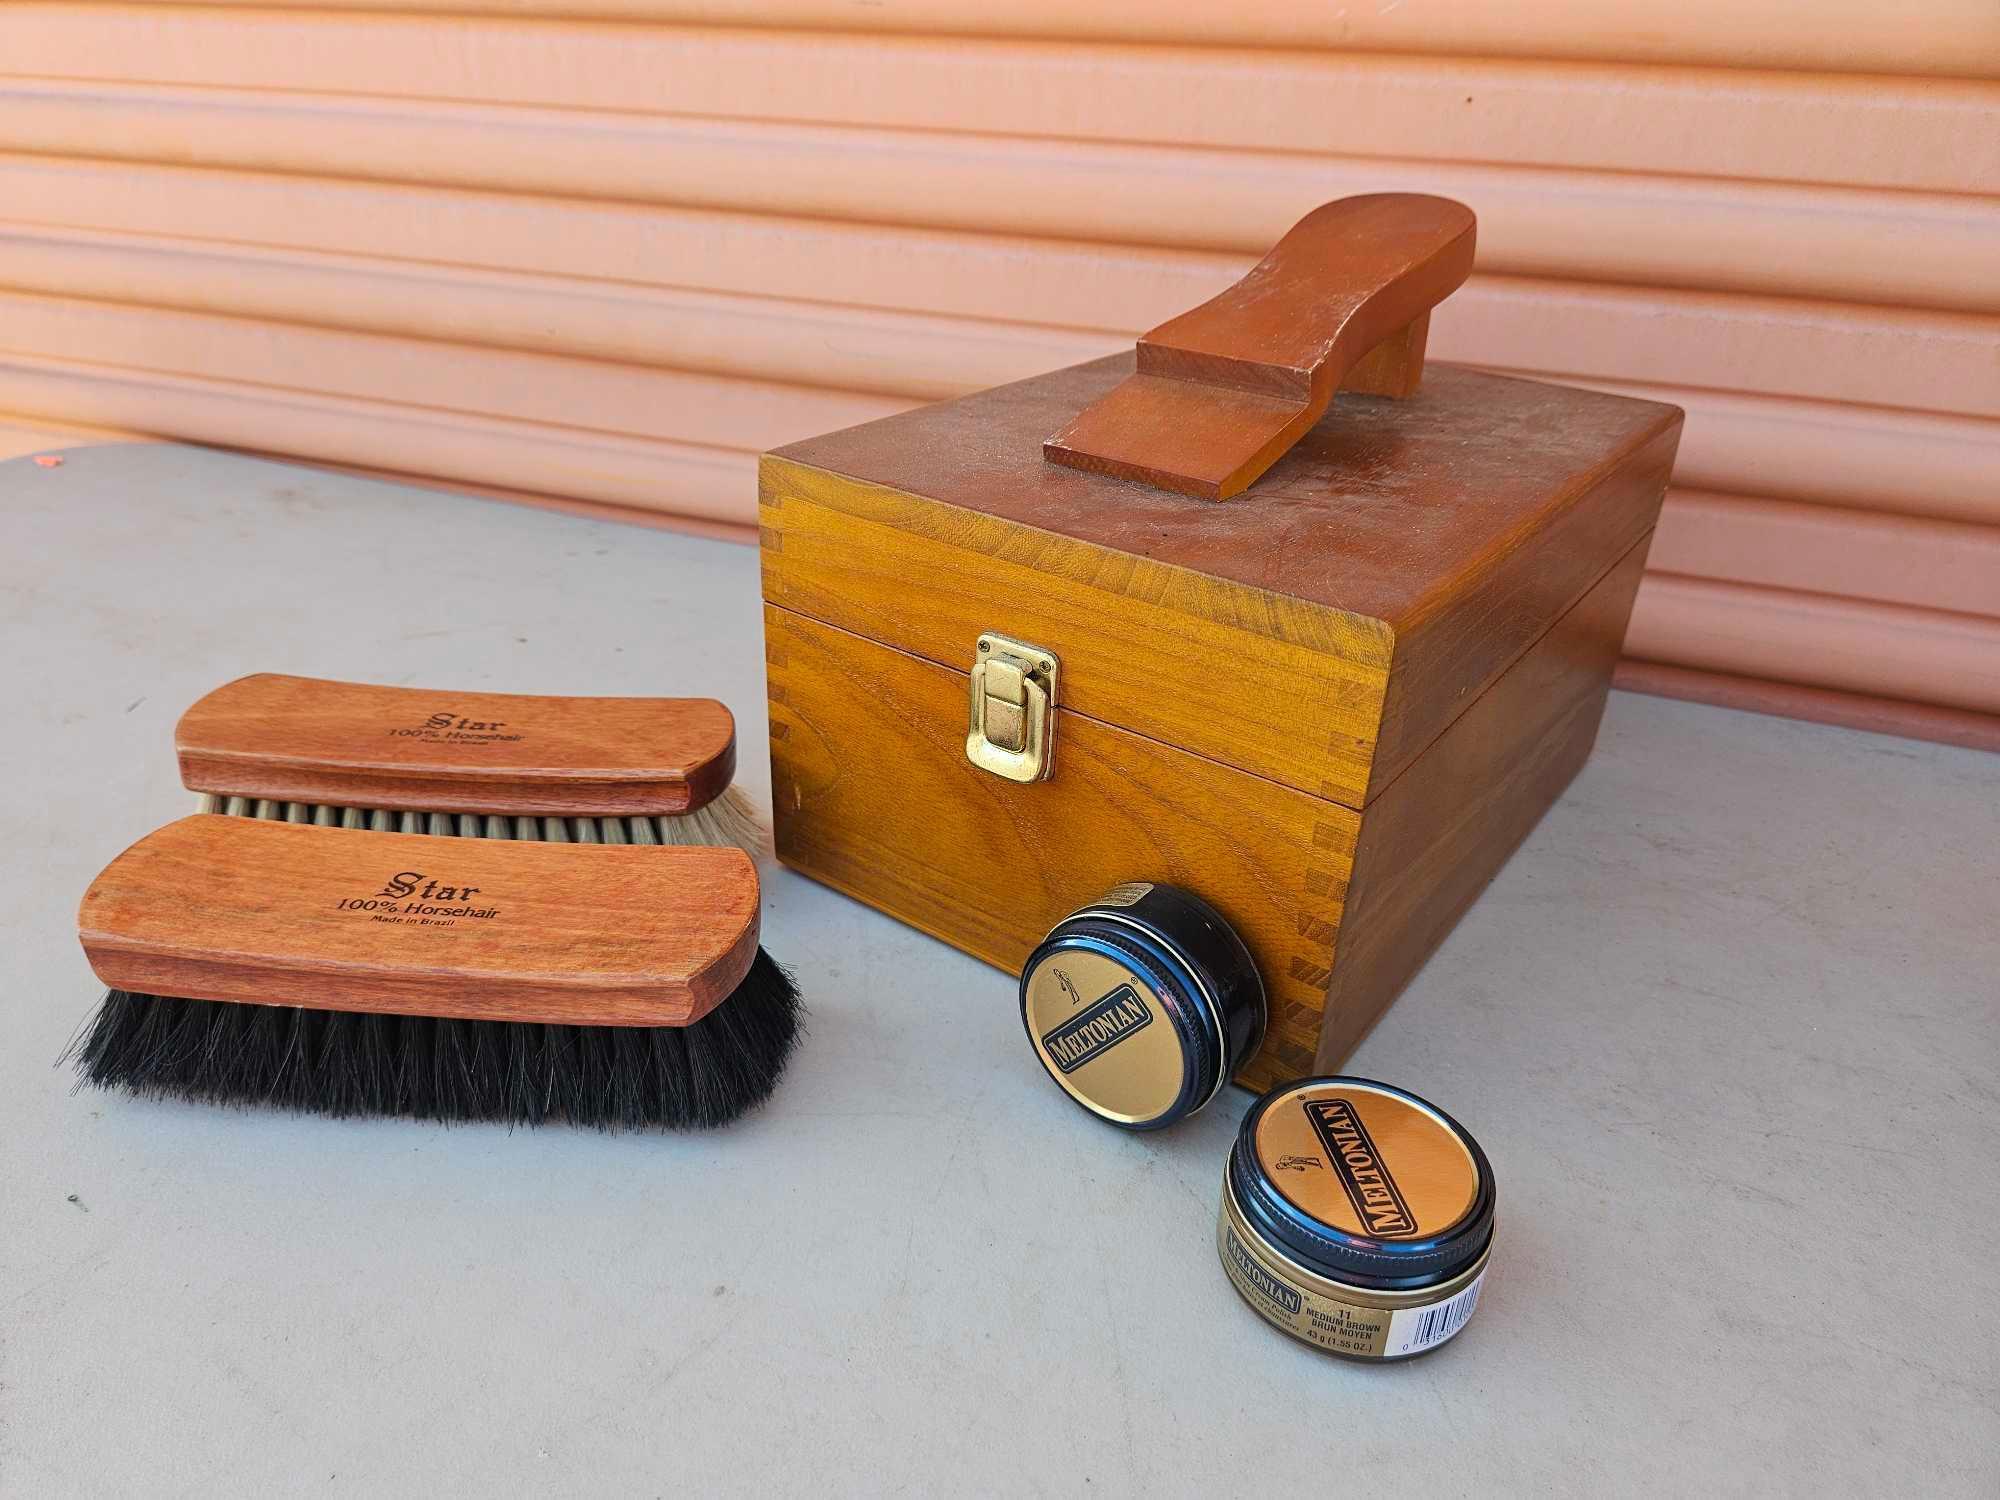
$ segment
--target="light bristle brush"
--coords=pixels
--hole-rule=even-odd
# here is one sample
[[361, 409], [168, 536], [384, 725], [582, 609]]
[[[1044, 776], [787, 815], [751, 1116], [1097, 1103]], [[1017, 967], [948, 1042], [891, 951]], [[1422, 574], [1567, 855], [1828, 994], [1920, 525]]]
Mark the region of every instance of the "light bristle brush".
[[751, 858], [733, 848], [647, 849], [494, 839], [464, 840], [195, 814], [152, 833], [119, 856], [94, 881], [79, 907], [79, 936], [93, 970], [111, 991], [69, 1049], [87, 1082], [142, 1095], [323, 1113], [628, 1128], [724, 1125], [771, 1094], [798, 1034], [800, 1003], [790, 978], [759, 946], [759, 880]]
[[370, 830], [493, 836], [504, 819], [513, 838], [594, 843], [735, 845], [756, 856], [766, 847], [763, 829], [748, 796], [731, 784], [735, 766], [735, 722], [726, 706], [712, 699], [598, 698], [447, 692], [259, 673], [224, 685], [186, 710], [175, 731], [182, 782], [204, 796], [203, 811]]

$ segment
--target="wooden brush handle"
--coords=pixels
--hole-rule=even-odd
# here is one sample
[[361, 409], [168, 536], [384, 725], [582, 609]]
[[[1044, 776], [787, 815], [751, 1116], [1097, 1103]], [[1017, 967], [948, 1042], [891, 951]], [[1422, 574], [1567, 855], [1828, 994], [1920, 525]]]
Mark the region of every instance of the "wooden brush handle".
[[1406, 398], [1418, 389], [1430, 309], [1463, 283], [1473, 263], [1475, 215], [1453, 200], [1417, 194], [1376, 194], [1337, 200], [1308, 213], [1244, 279], [1212, 300], [1153, 329], [1137, 342], [1135, 374], [1078, 415], [1043, 445], [1046, 460], [1210, 499], [1224, 499], [1245, 489], [1317, 422], [1341, 387]]
[[261, 674], [232, 681], [187, 709], [176, 729], [176, 744], [183, 782], [192, 791], [375, 808], [514, 814], [609, 816], [689, 813], [727, 789], [735, 770], [734, 720], [725, 705], [710, 699], [564, 697], [439, 691]]
[[195, 814], [155, 831], [121, 854], [95, 879], [78, 909], [79, 937], [94, 971], [109, 987], [188, 998], [478, 1019], [602, 1025], [682, 1025], [699, 1019], [733, 992], [750, 968], [759, 940], [759, 881], [752, 861], [737, 848], [576, 845], [380, 833]]

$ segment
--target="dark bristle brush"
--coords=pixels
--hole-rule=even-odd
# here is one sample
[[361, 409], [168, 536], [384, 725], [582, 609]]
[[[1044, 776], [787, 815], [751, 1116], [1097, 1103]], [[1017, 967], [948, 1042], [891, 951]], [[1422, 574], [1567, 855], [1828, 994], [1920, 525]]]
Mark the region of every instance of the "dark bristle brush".
[[79, 907], [79, 937], [93, 970], [111, 991], [69, 1049], [85, 1081], [142, 1095], [323, 1113], [630, 1128], [722, 1126], [769, 1096], [797, 1037], [800, 1005], [792, 980], [759, 947], [759, 881], [754, 863], [739, 849], [592, 846], [506, 839], [452, 839], [195, 814], [155, 831], [121, 854], [94, 881]]
[[712, 699], [598, 698], [448, 692], [259, 673], [224, 685], [186, 710], [175, 731], [183, 784], [204, 795], [203, 810], [355, 829], [491, 836], [503, 818], [513, 838], [595, 843], [735, 845], [756, 856], [766, 847], [763, 829], [748, 796], [732, 784], [736, 757], [734, 720], [726, 706]]

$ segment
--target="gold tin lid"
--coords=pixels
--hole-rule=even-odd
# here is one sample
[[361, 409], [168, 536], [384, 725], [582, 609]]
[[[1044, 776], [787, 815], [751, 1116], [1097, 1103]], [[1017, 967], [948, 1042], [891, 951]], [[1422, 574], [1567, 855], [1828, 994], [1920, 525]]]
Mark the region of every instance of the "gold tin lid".
[[1079, 1105], [1112, 1124], [1135, 1130], [1159, 1128], [1204, 1106], [1254, 1050], [1264, 1030], [1264, 992], [1254, 965], [1238, 936], [1211, 907], [1183, 889], [1150, 883], [1130, 883], [1063, 919], [1030, 957], [1022, 973], [1020, 996], [1024, 1027], [1036, 1056], [1053, 1080]]
[[1231, 1156], [1228, 1181], [1243, 1216], [1257, 1236], [1308, 1272], [1333, 1280], [1381, 1288], [1417, 1287], [1452, 1278], [1481, 1256], [1491, 1237], [1495, 1195], [1491, 1168], [1475, 1140], [1443, 1111], [1412, 1093], [1370, 1080], [1334, 1076], [1288, 1083], [1264, 1095], [1246, 1116]]
[[1025, 982], [1023, 1005], [1028, 1034], [1037, 1056], [1056, 1083], [1081, 1105], [1118, 1124], [1134, 1125], [1153, 1120], [1170, 1110], [1183, 1091], [1183, 1044], [1152, 985], [1119, 960], [1100, 953], [1071, 951], [1037, 965]]

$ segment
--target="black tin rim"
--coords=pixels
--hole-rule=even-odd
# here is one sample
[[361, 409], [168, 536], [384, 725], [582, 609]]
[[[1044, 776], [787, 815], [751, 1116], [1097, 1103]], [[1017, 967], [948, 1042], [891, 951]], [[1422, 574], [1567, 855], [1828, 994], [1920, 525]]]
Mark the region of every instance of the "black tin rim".
[[1164, 942], [1154, 930], [1119, 911], [1093, 908], [1073, 915], [1072, 921], [1088, 922], [1092, 926], [1078, 930], [1119, 948], [1125, 945], [1145, 953], [1174, 975], [1182, 993], [1176, 996], [1202, 1024], [1195, 1030], [1177, 1027], [1189, 1065], [1189, 1103], [1175, 1108], [1182, 1115], [1207, 1104], [1227, 1080], [1229, 1065], [1229, 1035], [1221, 1003], [1197, 965], [1190, 963], [1178, 946]]
[[1260, 971], [1237, 931], [1213, 906], [1187, 888], [1154, 882], [1144, 896], [1127, 908], [1107, 908], [1097, 903], [1083, 910], [1095, 916], [1118, 916], [1135, 922], [1152, 907], [1165, 907], [1179, 918], [1171, 935], [1160, 931], [1157, 923], [1146, 924], [1157, 940], [1169, 941], [1195, 975], [1212, 975], [1217, 983], [1208, 992], [1209, 1003], [1224, 1032], [1225, 1070], [1222, 1082], [1252, 1057], [1261, 1045], [1267, 1025], [1268, 1003]]
[[[1323, 1279], [1385, 1290], [1417, 1289], [1448, 1280], [1478, 1260], [1491, 1239], [1496, 1197], [1491, 1166], [1476, 1139], [1445, 1111], [1417, 1094], [1380, 1081], [1352, 1076], [1330, 1076], [1289, 1081], [1262, 1095], [1245, 1116], [1229, 1158], [1228, 1175], [1244, 1220], [1274, 1249]], [[1307, 1087], [1362, 1086], [1400, 1098], [1432, 1114], [1449, 1128], [1466, 1148], [1476, 1171], [1475, 1199], [1458, 1221], [1433, 1235], [1413, 1240], [1386, 1240], [1350, 1233], [1311, 1217], [1283, 1196], [1258, 1159], [1254, 1143], [1259, 1122], [1270, 1107]]]

